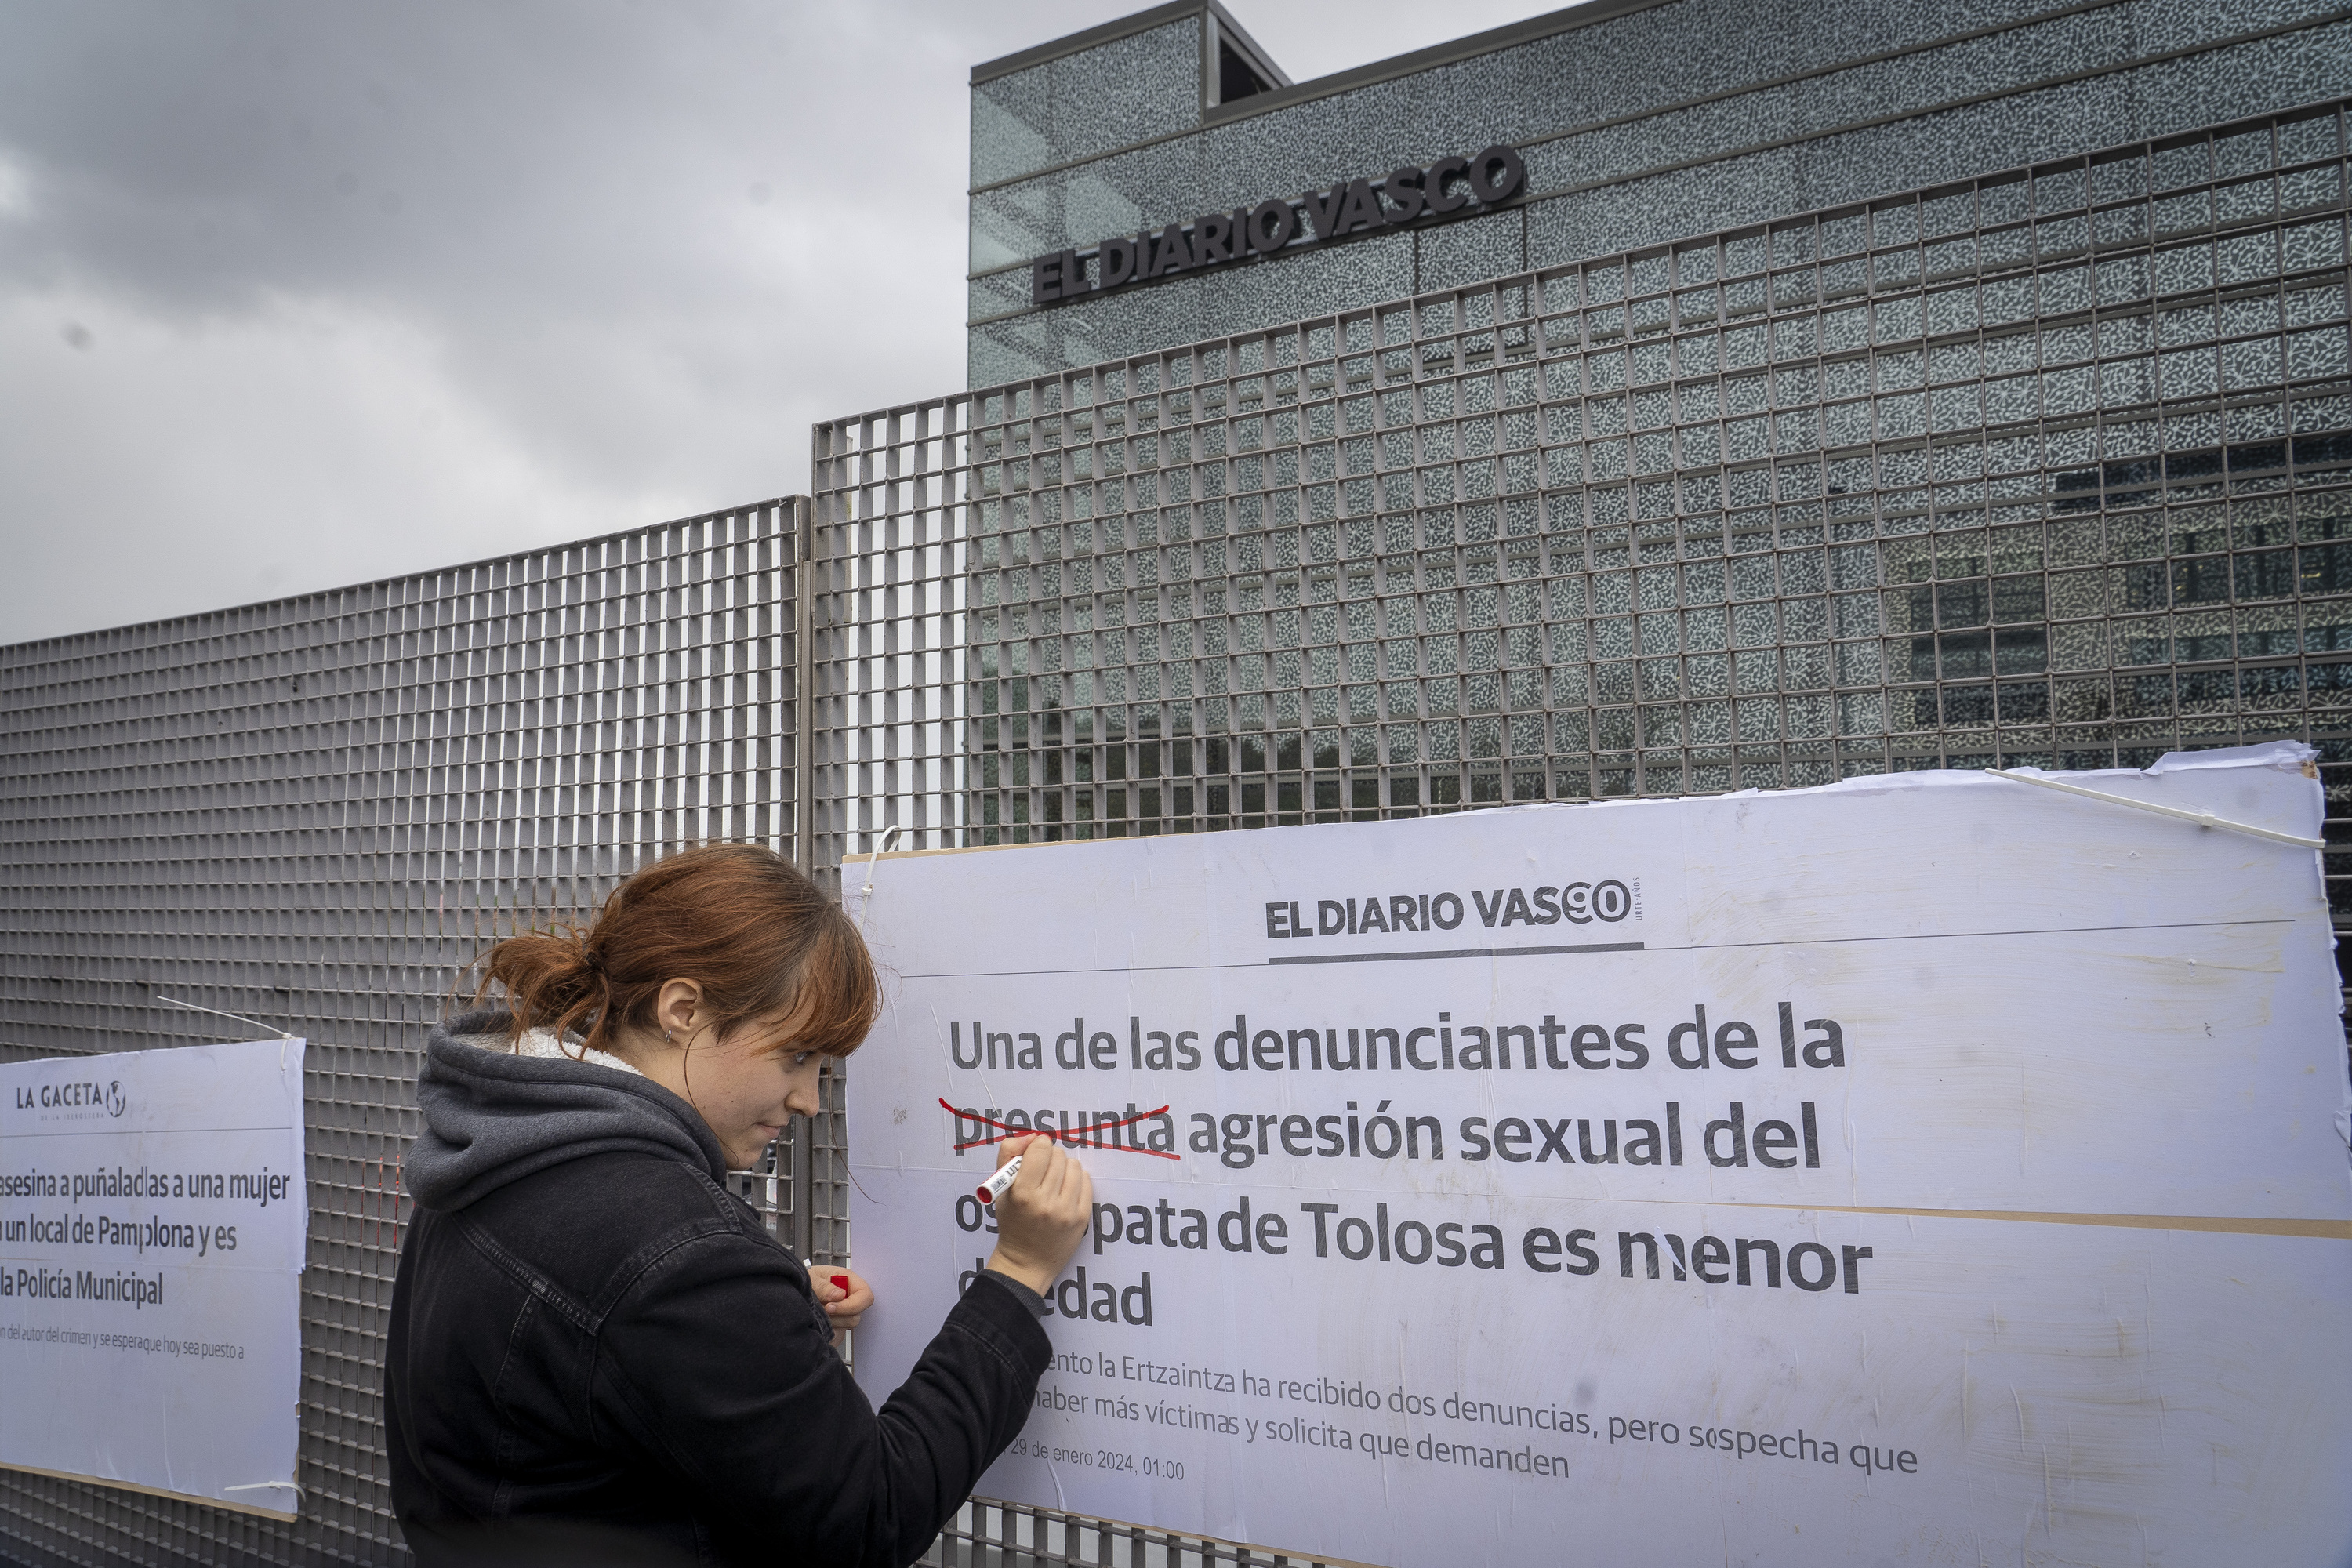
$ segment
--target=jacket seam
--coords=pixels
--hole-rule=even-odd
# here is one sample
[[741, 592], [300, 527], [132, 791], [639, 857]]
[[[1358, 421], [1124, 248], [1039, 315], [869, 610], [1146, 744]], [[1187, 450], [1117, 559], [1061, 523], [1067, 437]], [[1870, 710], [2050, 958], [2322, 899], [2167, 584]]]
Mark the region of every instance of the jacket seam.
[[[712, 1238], [733, 1239], [736, 1232], [730, 1230], [705, 1230], [679, 1237], [647, 1258], [609, 1296], [609, 1303], [598, 1315], [590, 1334], [589, 1356], [582, 1388], [583, 1404], [587, 1415], [586, 1429], [593, 1442], [600, 1437], [602, 1426], [596, 1416], [595, 1385], [601, 1369], [610, 1366], [604, 1380], [624, 1391], [623, 1394], [640, 1419], [654, 1426], [649, 1412], [639, 1404], [625, 1367], [604, 1354], [603, 1327], [615, 1310], [644, 1282], [648, 1273], [683, 1248]], [[683, 1468], [689, 1468], [664, 1434], [661, 1438], [662, 1446]]]
[[490, 1386], [491, 1405], [499, 1417], [493, 1452], [499, 1469], [499, 1480], [493, 1490], [493, 1517], [505, 1518], [511, 1512], [514, 1477], [511, 1472], [511, 1453], [517, 1425], [507, 1410], [502, 1390], [541, 1298], [535, 1295], [527, 1296], [515, 1316], [505, 1353]]
[[536, 1270], [509, 1251], [487, 1229], [460, 1213], [448, 1216], [458, 1223], [461, 1233], [499, 1268], [525, 1288], [536, 1299], [547, 1303], [584, 1332], [597, 1333], [599, 1325], [583, 1307]]
[[[590, 1332], [601, 1335], [603, 1326], [618, 1306], [642, 1283], [648, 1273], [667, 1261], [680, 1249], [711, 1240], [751, 1240], [736, 1227], [729, 1226], [724, 1228], [703, 1230], [677, 1237], [643, 1259], [609, 1295], [610, 1304], [595, 1314]], [[792, 1258], [788, 1249], [784, 1257]]]

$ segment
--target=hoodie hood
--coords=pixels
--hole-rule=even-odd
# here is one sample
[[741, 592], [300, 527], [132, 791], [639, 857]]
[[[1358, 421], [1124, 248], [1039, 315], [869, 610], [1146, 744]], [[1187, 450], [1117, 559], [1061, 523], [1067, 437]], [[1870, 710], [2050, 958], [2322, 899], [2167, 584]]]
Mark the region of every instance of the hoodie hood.
[[512, 1182], [563, 1162], [607, 1152], [632, 1152], [680, 1161], [702, 1170], [724, 1187], [724, 1152], [703, 1120], [686, 1101], [641, 1075], [566, 1059], [517, 1055], [504, 1047], [512, 1016], [499, 1009], [464, 1015], [433, 1028], [416, 1092], [425, 1127], [404, 1162], [404, 1185], [420, 1206], [443, 1211], [460, 1210]]

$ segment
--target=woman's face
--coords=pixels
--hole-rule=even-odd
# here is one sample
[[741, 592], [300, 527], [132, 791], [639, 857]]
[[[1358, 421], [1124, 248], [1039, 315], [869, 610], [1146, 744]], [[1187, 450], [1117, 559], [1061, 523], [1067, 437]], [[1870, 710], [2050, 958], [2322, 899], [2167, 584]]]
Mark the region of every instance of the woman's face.
[[768, 1143], [782, 1135], [792, 1115], [814, 1116], [819, 1109], [819, 1078], [824, 1058], [815, 1053], [793, 1049], [788, 1022], [749, 1020], [721, 1037], [701, 1005], [699, 988], [689, 982], [671, 982], [666, 986], [656, 1012], [666, 1034], [630, 1039], [627, 1058], [645, 1074], [692, 1104], [717, 1137], [730, 1169], [751, 1169]]
[[677, 1051], [681, 1086], [676, 1090], [699, 1111], [721, 1144], [730, 1170], [754, 1166], [767, 1144], [782, 1135], [792, 1115], [814, 1116], [819, 1109], [819, 1079], [824, 1058], [813, 1052], [793, 1050], [781, 1027], [745, 1024], [722, 1039], [707, 1030]]

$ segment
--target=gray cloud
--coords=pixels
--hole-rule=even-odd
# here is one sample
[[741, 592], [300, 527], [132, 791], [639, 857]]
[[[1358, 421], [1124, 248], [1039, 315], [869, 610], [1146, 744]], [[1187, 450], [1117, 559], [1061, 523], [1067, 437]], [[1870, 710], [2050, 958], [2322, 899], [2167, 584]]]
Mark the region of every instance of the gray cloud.
[[[804, 488], [812, 421], [948, 391], [961, 384], [968, 68], [1134, 8], [1091, 0], [819, 5], [703, 0], [640, 5], [557, 0], [408, 4], [0, 3], [0, 643], [213, 607], [585, 536]], [[1249, 28], [1301, 79], [1497, 23], [1539, 7], [1486, 0], [1433, 17], [1400, 1], [1297, 3], [1243, 11]]]

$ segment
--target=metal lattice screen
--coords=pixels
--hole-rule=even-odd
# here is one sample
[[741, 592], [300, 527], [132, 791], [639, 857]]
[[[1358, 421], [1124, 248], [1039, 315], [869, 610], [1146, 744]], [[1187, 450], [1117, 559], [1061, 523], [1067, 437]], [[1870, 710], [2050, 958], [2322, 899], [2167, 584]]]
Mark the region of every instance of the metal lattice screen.
[[1801, 784], [1903, 767], [2138, 763], [2174, 746], [2333, 730], [2352, 695], [2352, 363], [2347, 363], [2343, 140], [2336, 108], [2034, 170], [820, 426], [814, 502], [837, 615], [819, 662], [857, 677], [819, 708], [821, 850], [863, 854], [892, 826], [904, 847], [1190, 830], [1523, 800]]
[[[2145, 765], [2168, 750], [2296, 735], [2321, 748], [2333, 811], [2352, 800], [2352, 343], [2347, 343], [2344, 106], [2334, 104], [829, 423], [814, 432], [817, 659], [810, 793], [819, 860], [901, 849], [1391, 817], [1508, 802], [1796, 786], [1915, 767]], [[1233, 1559], [1233, 1549], [982, 1501], [947, 1536], [942, 1561], [977, 1563], [1012, 1543], [1058, 1563]], [[2352, 862], [2329, 858], [2339, 921], [2352, 911]]]
[[[239, 609], [1, 648], [0, 1060], [266, 1034], [176, 1004], [238, 1015], [310, 1039], [306, 1086], [310, 1238], [302, 1282], [301, 1519], [296, 1523], [0, 1470], [0, 1558], [28, 1563], [404, 1561], [390, 1512], [381, 1409], [383, 1345], [404, 1210], [397, 1172], [416, 1124], [412, 1091], [426, 1025], [443, 1016], [464, 967], [498, 934], [592, 909], [642, 858], [696, 839], [749, 839], [794, 850], [800, 679], [793, 595], [803, 502], [774, 501], [545, 551]], [[799, 1244], [812, 1209], [838, 1214], [838, 1113], [742, 1187]]]

